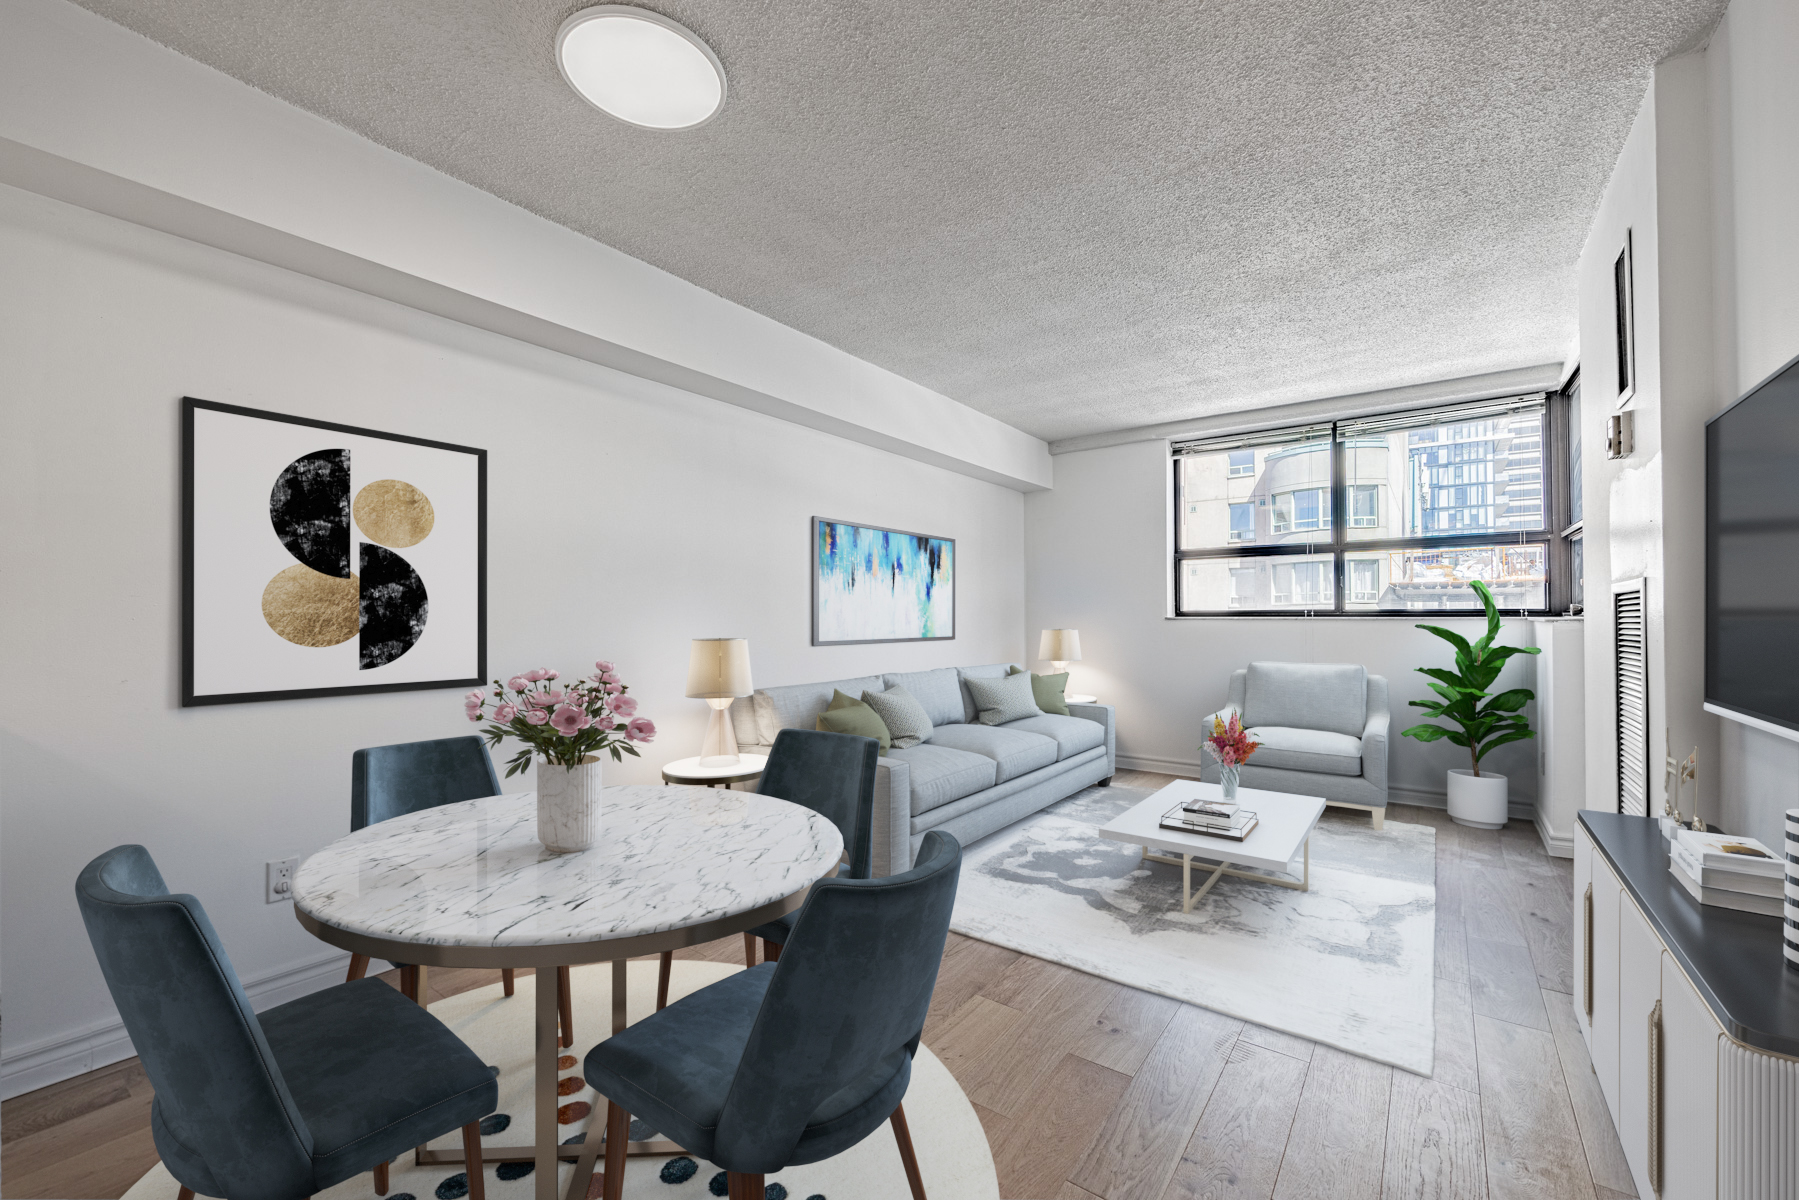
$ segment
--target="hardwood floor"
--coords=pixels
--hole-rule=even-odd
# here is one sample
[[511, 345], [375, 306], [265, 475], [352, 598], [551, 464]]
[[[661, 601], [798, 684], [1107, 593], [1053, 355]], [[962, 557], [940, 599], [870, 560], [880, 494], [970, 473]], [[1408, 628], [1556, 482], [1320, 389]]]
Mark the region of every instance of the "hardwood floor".
[[[1463, 829], [1436, 810], [1393, 805], [1387, 819], [1433, 825], [1437, 829], [1436, 1068], [1428, 1080], [1296, 1038], [952, 934], [945, 952], [924, 1039], [961, 1082], [987, 1131], [1006, 1200], [1611, 1200], [1632, 1195], [1630, 1177], [1571, 1014], [1571, 865], [1545, 856], [1533, 829], [1517, 824], [1496, 832]], [[0, 1109], [0, 1193], [7, 1197], [118, 1197], [156, 1160], [148, 1129], [150, 1088], [134, 1059], [7, 1102]], [[498, 971], [429, 971], [428, 990], [437, 999], [498, 980]], [[731, 937], [679, 955], [742, 962], [742, 941]], [[1118, 783], [1155, 788], [1168, 776], [1120, 771]]]

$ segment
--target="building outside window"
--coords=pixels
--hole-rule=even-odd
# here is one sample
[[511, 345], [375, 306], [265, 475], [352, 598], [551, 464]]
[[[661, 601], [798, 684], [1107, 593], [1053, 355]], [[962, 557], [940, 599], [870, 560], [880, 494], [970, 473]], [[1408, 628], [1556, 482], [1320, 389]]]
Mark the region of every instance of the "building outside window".
[[1269, 611], [1399, 613], [1478, 610], [1471, 580], [1487, 582], [1502, 610], [1546, 612], [1549, 572], [1548, 487], [1544, 467], [1546, 397], [1540, 395], [1174, 445], [1178, 522], [1175, 565], [1177, 614]]

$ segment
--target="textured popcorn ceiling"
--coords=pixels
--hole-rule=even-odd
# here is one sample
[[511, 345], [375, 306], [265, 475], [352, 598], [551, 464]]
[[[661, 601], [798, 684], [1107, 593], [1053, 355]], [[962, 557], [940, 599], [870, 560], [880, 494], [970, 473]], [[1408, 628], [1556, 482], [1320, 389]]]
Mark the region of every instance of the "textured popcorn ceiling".
[[552, 60], [555, 29], [580, 4], [477, 0], [80, 0], [91, 10], [394, 149], [1047, 439], [1559, 361], [1575, 340], [1575, 263], [1599, 195], [1659, 57], [1696, 45], [1724, 8], [1723, 0], [1078, 0], [657, 0], [651, 5], [700, 32], [725, 62], [731, 92], [721, 116], [695, 132], [656, 134], [596, 113], [563, 85]]

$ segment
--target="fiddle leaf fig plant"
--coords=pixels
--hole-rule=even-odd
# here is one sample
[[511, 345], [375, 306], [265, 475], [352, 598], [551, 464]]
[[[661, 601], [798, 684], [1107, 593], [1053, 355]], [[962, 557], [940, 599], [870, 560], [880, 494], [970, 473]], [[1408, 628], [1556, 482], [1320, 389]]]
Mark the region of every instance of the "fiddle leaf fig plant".
[[1540, 648], [1493, 645], [1502, 625], [1490, 588], [1478, 580], [1471, 584], [1483, 603], [1487, 620], [1487, 633], [1472, 644], [1455, 632], [1441, 627], [1419, 624], [1420, 628], [1450, 643], [1455, 649], [1455, 669], [1416, 668], [1431, 680], [1429, 686], [1442, 699], [1438, 701], [1412, 700], [1408, 704], [1425, 709], [1425, 716], [1450, 721], [1456, 728], [1421, 723], [1400, 733], [1426, 743], [1446, 739], [1469, 750], [1473, 776], [1480, 776], [1480, 760], [1497, 746], [1534, 737], [1528, 718], [1520, 711], [1535, 695], [1530, 689], [1516, 688], [1493, 695], [1488, 691], [1510, 658], [1518, 654], [1539, 654]]

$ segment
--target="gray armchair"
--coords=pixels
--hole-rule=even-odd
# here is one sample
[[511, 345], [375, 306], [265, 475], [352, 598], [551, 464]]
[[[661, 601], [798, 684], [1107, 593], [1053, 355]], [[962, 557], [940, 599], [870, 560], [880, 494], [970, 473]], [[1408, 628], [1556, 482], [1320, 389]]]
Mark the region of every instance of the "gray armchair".
[[[1256, 662], [1232, 674], [1227, 707], [1204, 719], [1208, 736], [1213, 719], [1226, 720], [1233, 711], [1260, 747], [1241, 769], [1240, 781], [1243, 787], [1323, 797], [1329, 805], [1370, 811], [1374, 829], [1382, 829], [1386, 807], [1389, 715], [1387, 681], [1357, 665]], [[1218, 782], [1219, 766], [1208, 754], [1200, 772], [1203, 781]]]

